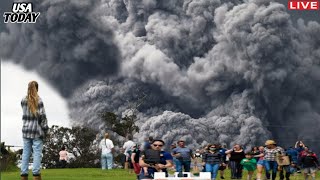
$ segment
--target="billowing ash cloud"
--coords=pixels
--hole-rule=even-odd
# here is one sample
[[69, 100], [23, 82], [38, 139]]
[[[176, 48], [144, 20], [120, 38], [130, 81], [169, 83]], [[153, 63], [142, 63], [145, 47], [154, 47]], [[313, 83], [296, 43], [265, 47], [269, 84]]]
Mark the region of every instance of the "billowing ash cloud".
[[317, 147], [313, 137], [319, 136], [320, 120], [320, 100], [316, 93], [320, 90], [320, 71], [319, 67], [320, 51], [320, 25], [316, 22], [305, 22], [300, 19], [295, 27], [284, 5], [264, 0], [229, 1], [209, 0], [184, 0], [174, 1], [164, 0], [160, 1], [152, 0], [105, 0], [94, 4], [84, 1], [45, 1], [37, 6], [42, 13], [36, 25], [8, 25], [8, 32], [1, 32], [1, 56], [21, 64], [25, 67], [35, 69], [55, 86], [68, 100], [71, 120], [75, 124], [86, 125], [98, 129], [103, 129], [104, 125], [99, 116], [102, 111], [112, 111], [121, 114], [127, 111], [129, 104], [136, 101], [143, 94], [148, 95], [144, 102], [138, 109], [140, 132], [135, 135], [136, 140], [141, 142], [144, 137], [151, 135], [157, 138], [163, 138], [168, 144], [184, 137], [191, 146], [195, 147], [211, 142], [218, 142], [230, 145], [237, 143], [249, 146], [259, 145], [269, 138], [273, 138], [284, 146], [292, 145], [296, 140], [301, 139], [310, 146]]
[[62, 95], [68, 97], [76, 87], [90, 79], [100, 76], [107, 76], [118, 72], [120, 53], [115, 43], [113, 42], [114, 34], [111, 28], [105, 26], [101, 26], [92, 13], [94, 7], [99, 6], [99, 4], [95, 4], [91, 2], [81, 1], [34, 1], [35, 8], [34, 11], [41, 12], [41, 16], [35, 24], [7, 24], [8, 32], [1, 32], [1, 57], [11, 59], [16, 63], [23, 65], [26, 69], [34, 69], [54, 85]]

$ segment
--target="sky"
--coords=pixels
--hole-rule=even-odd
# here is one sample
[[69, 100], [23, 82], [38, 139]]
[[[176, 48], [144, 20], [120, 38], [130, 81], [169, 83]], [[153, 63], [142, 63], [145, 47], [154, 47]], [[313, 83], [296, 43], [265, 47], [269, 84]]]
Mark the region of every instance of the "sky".
[[26, 95], [27, 90], [27, 86], [30, 81], [35, 80], [39, 83], [39, 95], [43, 100], [45, 108], [47, 114], [48, 122], [49, 126], [56, 125], [67, 127], [70, 127], [69, 123], [68, 112], [65, 100], [44, 80], [36, 73], [31, 71], [25, 71], [22, 67], [9, 62], [5, 62], [1, 61], [1, 142], [5, 142], [6, 145], [22, 146], [22, 134], [21, 130], [22, 126], [22, 111], [20, 103], [22, 98]]

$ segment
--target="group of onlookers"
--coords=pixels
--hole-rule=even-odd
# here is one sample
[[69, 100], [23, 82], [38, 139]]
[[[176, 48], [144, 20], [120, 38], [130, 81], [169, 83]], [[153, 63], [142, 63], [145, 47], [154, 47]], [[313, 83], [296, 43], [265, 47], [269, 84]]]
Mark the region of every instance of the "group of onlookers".
[[[255, 171], [257, 170], [255, 180], [270, 179], [275, 180], [278, 173], [281, 180], [289, 180], [292, 173], [302, 172], [306, 180], [310, 176], [314, 180], [317, 169], [319, 165], [316, 154], [312, 151], [299, 140], [294, 147], [289, 147], [288, 149], [284, 149], [278, 145], [274, 140], [267, 140], [264, 146], [255, 147], [249, 151], [245, 151], [239, 144], [235, 144], [230, 150], [218, 144], [210, 144], [194, 152], [186, 146], [185, 140], [180, 140], [170, 145], [170, 151], [164, 151], [163, 149], [165, 142], [160, 139], [147, 138], [142, 147], [132, 141], [132, 137], [128, 136], [128, 141], [124, 143], [121, 154], [124, 167], [132, 168], [136, 174], [138, 179], [153, 179], [155, 172], [165, 172], [168, 176], [168, 169], [173, 168], [182, 178], [184, 172], [190, 172], [197, 173], [201, 171], [211, 173], [212, 180], [216, 179], [220, 169], [220, 179], [224, 179], [224, 170], [228, 167], [231, 171], [231, 179], [242, 179], [243, 170], [247, 170], [247, 180], [251, 180]], [[102, 169], [111, 169], [113, 161], [112, 151], [114, 146], [107, 132], [104, 139], [100, 143], [100, 148], [102, 149], [101, 158]]]

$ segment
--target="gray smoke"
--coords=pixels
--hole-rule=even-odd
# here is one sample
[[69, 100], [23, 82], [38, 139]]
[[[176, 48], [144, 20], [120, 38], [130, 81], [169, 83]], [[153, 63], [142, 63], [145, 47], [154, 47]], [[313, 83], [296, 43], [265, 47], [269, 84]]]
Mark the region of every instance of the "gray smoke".
[[320, 100], [316, 93], [320, 90], [320, 71], [319, 67], [320, 51], [320, 26], [317, 22], [298, 20], [295, 27], [284, 5], [264, 0], [229, 1], [209, 0], [182, 0], [174, 1], [164, 0], [160, 1], [152, 0], [104, 0], [93, 4], [86, 1], [46, 1], [39, 3], [34, 3], [40, 12], [39, 23], [32, 25], [7, 25], [8, 31], [1, 33], [1, 57], [18, 63], [29, 69], [35, 69], [56, 87], [59, 92], [68, 100], [71, 120], [75, 124], [90, 126], [97, 129], [103, 129], [104, 125], [99, 116], [102, 111], [113, 111], [120, 115], [128, 111], [129, 102], [135, 102], [143, 93], [148, 95], [144, 102], [138, 109], [140, 132], [135, 135], [136, 140], [140, 142], [149, 135], [164, 139], [168, 144], [184, 137], [190, 146], [195, 147], [209, 143], [218, 142], [230, 145], [238, 143], [248, 146], [259, 145], [269, 138], [273, 138], [284, 146], [293, 145], [296, 140], [301, 139], [312, 147], [316, 147], [315, 137], [319, 136], [320, 120]]
[[114, 37], [112, 29], [106, 26], [102, 27], [96, 17], [91, 13], [95, 7], [100, 5], [84, 1], [35, 1], [34, 11], [41, 12], [41, 16], [35, 24], [7, 24], [8, 32], [1, 32], [1, 58], [10, 59], [15, 63], [20, 64], [27, 69], [35, 69], [39, 74], [47, 79], [63, 96], [68, 97], [76, 87], [89, 80], [100, 76], [104, 77], [118, 72], [120, 53], [113, 39]]

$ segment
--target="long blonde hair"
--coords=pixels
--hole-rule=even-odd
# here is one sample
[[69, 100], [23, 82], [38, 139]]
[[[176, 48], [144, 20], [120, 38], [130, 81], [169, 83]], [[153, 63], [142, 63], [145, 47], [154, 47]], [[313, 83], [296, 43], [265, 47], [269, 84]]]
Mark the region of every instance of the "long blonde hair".
[[38, 94], [38, 83], [36, 81], [33, 81], [29, 82], [28, 86], [27, 99], [27, 103], [30, 110], [33, 115], [35, 116], [39, 115], [37, 113], [39, 97]]

